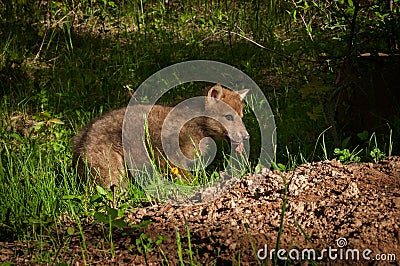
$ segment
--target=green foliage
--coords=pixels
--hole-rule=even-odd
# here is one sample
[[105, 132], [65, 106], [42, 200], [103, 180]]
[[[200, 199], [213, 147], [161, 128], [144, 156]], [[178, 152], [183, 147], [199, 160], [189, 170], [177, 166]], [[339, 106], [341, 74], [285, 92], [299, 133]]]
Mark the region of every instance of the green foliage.
[[[293, 8], [287, 10], [295, 23], [302, 26], [312, 42], [321, 42], [321, 37], [326, 41], [331, 40], [330, 45], [344, 41], [348, 44], [341, 47], [347, 49], [350, 54], [355, 47], [359, 50], [373, 50], [386, 49], [384, 42], [377, 41], [381, 36], [389, 36], [396, 34], [393, 30], [395, 26], [398, 30], [399, 22], [398, 18], [400, 7], [398, 1], [390, 1], [370, 0], [366, 1], [352, 0], [347, 1], [343, 0], [339, 1], [293, 1]], [[365, 42], [366, 39], [373, 37], [376, 41], [372, 43], [373, 47], [370, 46], [371, 42]], [[391, 45], [390, 50], [396, 49], [393, 43]], [[340, 50], [334, 49], [330, 52], [336, 52]]]
[[157, 240], [154, 240], [146, 235], [147, 234], [142, 233], [139, 238], [140, 239], [136, 239], [136, 244], [139, 252], [149, 253], [151, 251], [156, 247], [160, 245], [166, 238], [158, 235]]
[[[381, 150], [378, 146], [376, 135], [374, 132], [370, 137], [368, 142], [368, 146], [367, 153], [369, 150], [369, 154], [375, 164], [377, 162], [380, 160], [384, 159], [386, 156], [385, 152]], [[390, 145], [391, 147], [392, 143], [389, 142], [389, 155], [391, 151]], [[373, 139], [374, 140], [373, 145], [373, 147], [371, 147], [371, 143]]]
[[339, 160], [342, 164], [345, 164], [356, 163], [360, 162], [360, 157], [356, 155], [360, 154], [361, 150], [357, 151], [355, 149], [352, 151], [351, 152], [347, 149], [340, 150], [339, 148], [335, 148], [334, 153], [334, 154]]
[[377, 137], [375, 133], [370, 134], [368, 131], [365, 130], [356, 134], [357, 138], [361, 141], [361, 148], [355, 149], [351, 152], [346, 148], [352, 137], [348, 137], [342, 141], [342, 149], [336, 148], [334, 151], [335, 156], [344, 164], [363, 161], [371, 161], [375, 163], [382, 159], [386, 158], [386, 154], [385, 150], [388, 150], [388, 153], [391, 154], [392, 146], [391, 134], [390, 132], [388, 147], [386, 147], [386, 143], [380, 144], [379, 146], [378, 142]]
[[148, 253], [149, 253], [159, 246], [166, 238], [161, 236], [158, 236], [156, 240], [153, 239], [149, 237], [144, 233], [141, 233], [139, 237], [139, 238], [136, 239], [136, 245], [138, 252], [144, 254], [147, 263], [148, 257]]
[[114, 228], [123, 228], [127, 226], [123, 219], [124, 217], [124, 209], [130, 206], [126, 204], [118, 206], [120, 208], [112, 207], [108, 205], [116, 205], [115, 200], [115, 195], [107, 191], [103, 188], [99, 186], [96, 186], [97, 193], [92, 196], [90, 200], [96, 210], [94, 213], [94, 220], [102, 224], [109, 225], [110, 231]]
[[370, 151], [370, 155], [372, 159], [375, 163], [379, 161], [380, 160], [384, 159], [386, 156], [386, 154], [380, 150], [380, 149], [376, 147], [375, 149], [374, 147], [374, 149]]

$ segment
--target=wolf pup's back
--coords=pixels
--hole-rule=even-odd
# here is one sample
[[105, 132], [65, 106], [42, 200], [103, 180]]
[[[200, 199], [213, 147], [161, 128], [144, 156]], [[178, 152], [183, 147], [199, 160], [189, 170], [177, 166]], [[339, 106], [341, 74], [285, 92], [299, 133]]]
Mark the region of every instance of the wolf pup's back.
[[72, 139], [73, 151], [73, 159], [74, 165], [77, 165], [79, 174], [82, 178], [86, 176], [86, 162], [87, 168], [97, 184], [107, 187], [114, 185], [125, 187], [126, 185], [123, 177], [125, 176], [124, 155], [122, 141], [122, 130], [123, 120], [126, 108], [121, 108], [107, 113], [104, 115], [95, 119], [89, 124], [81, 130], [79, 134]]

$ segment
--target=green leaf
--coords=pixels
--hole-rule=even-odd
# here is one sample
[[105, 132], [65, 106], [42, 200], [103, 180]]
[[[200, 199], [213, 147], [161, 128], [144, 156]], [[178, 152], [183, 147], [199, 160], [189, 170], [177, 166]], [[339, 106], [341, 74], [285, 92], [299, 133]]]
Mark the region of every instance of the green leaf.
[[280, 163], [277, 164], [277, 165], [279, 169], [279, 170], [284, 171], [286, 170], [286, 166], [284, 164]]
[[155, 243], [158, 247], [163, 241], [167, 239], [167, 237], [161, 236], [159, 235], [157, 238], [156, 242]]
[[101, 202], [103, 197], [101, 197], [103, 196], [99, 194], [95, 194], [91, 197], [90, 202], [92, 203], [97, 202]]
[[121, 229], [127, 227], [127, 224], [121, 219], [117, 219], [119, 220], [114, 220], [113, 222], [113, 226], [114, 226]]
[[113, 195], [110, 193], [106, 193], [105, 196], [110, 202], [113, 202]]
[[140, 238], [143, 239], [147, 239], [147, 235], [145, 233], [141, 233]]
[[263, 165], [259, 163], [259, 164], [256, 165], [255, 170], [254, 170], [256, 174], [261, 172], [262, 168], [263, 170]]
[[136, 225], [131, 225], [132, 228], [146, 228], [148, 225], [154, 223], [151, 221], [147, 220], [145, 221], [144, 221]]
[[124, 209], [121, 209], [121, 206], [119, 210], [118, 208], [118, 215], [116, 216], [121, 217], [123, 217], [125, 212], [124, 213]]
[[342, 148], [346, 148], [348, 144], [349, 140], [350, 142], [351, 136], [350, 136], [346, 138], [342, 141]]
[[357, 134], [357, 137], [361, 139], [359, 140], [363, 140], [363, 141], [368, 139], [369, 134], [368, 131], [364, 130], [364, 131]]
[[71, 236], [72, 235], [75, 233], [75, 229], [72, 227], [68, 227], [67, 230], [67, 234]]
[[11, 133], [10, 135], [9, 133], [9, 136], [17, 140], [22, 142], [22, 139], [20, 135], [15, 133]]
[[118, 210], [117, 210], [113, 208], [109, 208], [108, 211], [108, 216], [112, 219], [110, 220], [115, 220], [115, 219], [118, 215]]
[[96, 189], [99, 194], [103, 195], [107, 195], [107, 191], [102, 187], [98, 185], [96, 185]]
[[102, 213], [98, 212], [95, 212], [94, 215], [95, 220], [98, 222], [106, 224], [109, 222], [108, 217]]
[[348, 0], [348, 3], [350, 7], [354, 7], [354, 4], [352, 0]]
[[140, 238], [136, 239], [136, 244], [138, 252], [142, 253], [143, 252], [142, 243]]

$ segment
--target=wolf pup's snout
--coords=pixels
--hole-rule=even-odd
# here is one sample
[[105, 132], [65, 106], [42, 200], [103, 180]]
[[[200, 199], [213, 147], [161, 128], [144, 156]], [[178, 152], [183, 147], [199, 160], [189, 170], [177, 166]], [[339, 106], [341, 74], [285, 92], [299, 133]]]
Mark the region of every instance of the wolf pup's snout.
[[235, 149], [235, 151], [237, 154], [241, 154], [243, 152], [244, 144], [244, 143], [242, 142], [247, 141], [250, 139], [250, 135], [247, 133], [243, 136], [242, 140], [244, 140], [238, 144], [237, 145]]

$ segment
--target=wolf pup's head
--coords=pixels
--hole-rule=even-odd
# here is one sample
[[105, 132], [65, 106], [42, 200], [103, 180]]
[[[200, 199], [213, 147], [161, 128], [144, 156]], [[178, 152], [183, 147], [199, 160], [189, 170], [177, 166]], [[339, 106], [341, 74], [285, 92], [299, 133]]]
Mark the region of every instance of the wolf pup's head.
[[217, 84], [208, 89], [205, 105], [205, 110], [209, 118], [207, 125], [207, 130], [210, 136], [216, 139], [225, 139], [231, 142], [234, 148], [236, 153], [241, 154], [244, 146], [243, 141], [249, 140], [250, 136], [245, 127], [242, 121], [243, 113], [243, 99], [250, 90], [246, 89], [239, 91], [232, 91], [225, 88], [218, 84]]

